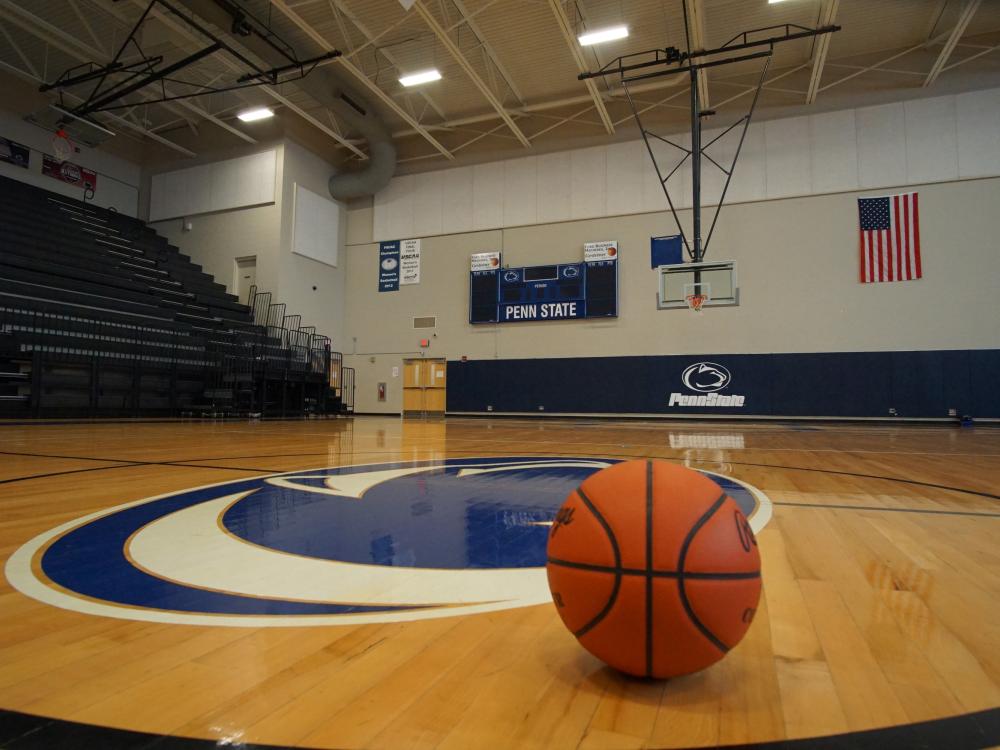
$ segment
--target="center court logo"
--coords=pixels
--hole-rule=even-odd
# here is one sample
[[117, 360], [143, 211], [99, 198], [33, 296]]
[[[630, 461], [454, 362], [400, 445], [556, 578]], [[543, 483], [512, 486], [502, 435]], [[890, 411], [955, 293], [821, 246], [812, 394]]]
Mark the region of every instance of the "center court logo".
[[[109, 617], [180, 624], [244, 626], [322, 626], [391, 622], [470, 614], [548, 603], [549, 595], [544, 566], [548, 531], [563, 500], [587, 476], [618, 461], [591, 457], [472, 458], [317, 469], [242, 480], [188, 490], [125, 504], [81, 518], [39, 535], [14, 553], [5, 565], [8, 581], [24, 594], [61, 608]], [[733, 479], [706, 472], [735, 499], [758, 532], [770, 517], [770, 503], [760, 491]]]
[[705, 395], [688, 395], [676, 392], [670, 394], [668, 406], [709, 407], [742, 407], [745, 402], [745, 395], [724, 395], [717, 392], [727, 387], [732, 382], [732, 376], [727, 368], [719, 364], [711, 362], [699, 362], [688, 367], [681, 373], [681, 380], [685, 387]]

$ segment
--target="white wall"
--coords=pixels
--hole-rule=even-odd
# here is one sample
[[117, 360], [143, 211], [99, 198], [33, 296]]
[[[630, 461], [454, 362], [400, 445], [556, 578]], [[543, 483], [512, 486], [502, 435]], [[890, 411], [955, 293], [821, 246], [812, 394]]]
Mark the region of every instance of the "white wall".
[[[202, 206], [194, 206], [192, 216], [151, 223], [153, 227], [235, 294], [236, 258], [251, 256], [257, 257], [257, 284], [260, 289], [272, 292], [274, 302], [286, 303], [287, 315], [302, 315], [303, 325], [315, 325], [317, 332], [333, 339], [334, 350], [344, 346], [343, 324], [345, 289], [344, 254], [346, 223], [343, 206], [338, 206], [338, 267], [331, 266], [293, 252], [294, 190], [296, 183], [319, 195], [327, 194], [327, 181], [334, 171], [331, 165], [290, 140], [281, 144], [262, 147], [263, 151], [275, 153], [275, 183], [272, 203], [209, 213], [200, 213]], [[186, 222], [191, 224], [190, 232], [182, 229]]]
[[[259, 146], [259, 153], [274, 155], [274, 184], [271, 189], [275, 201], [260, 206], [200, 214], [201, 206], [192, 206], [193, 216], [151, 222], [151, 226], [163, 235], [196, 263], [234, 294], [236, 289], [236, 258], [254, 256], [257, 260], [257, 281], [261, 288], [275, 292], [281, 263], [281, 230], [282, 212], [280, 187], [283, 179], [283, 146]], [[147, 184], [151, 184], [159, 176], [153, 174]], [[190, 231], [183, 230], [186, 223], [190, 224]]]
[[[141, 171], [139, 166], [100, 150], [81, 146], [81, 152], [69, 160], [98, 174], [97, 187], [91, 203], [104, 208], [112, 208], [128, 216], [137, 216], [139, 189]], [[52, 153], [51, 142], [53, 134], [27, 122], [17, 115], [0, 110], [0, 136], [13, 140], [31, 149], [29, 167], [25, 169], [0, 161], [0, 174], [50, 191], [80, 200], [84, 198], [83, 189], [42, 174], [42, 153]]]
[[282, 197], [279, 276], [276, 291], [278, 301], [286, 303], [290, 313], [302, 315], [304, 324], [315, 325], [319, 333], [329, 336], [333, 341], [333, 349], [338, 350], [344, 346], [345, 257], [342, 251], [346, 240], [345, 208], [339, 204], [333, 204], [340, 215], [337, 222], [338, 266], [332, 266], [293, 252], [294, 190], [296, 183], [319, 195], [329, 195], [327, 184], [334, 171], [332, 166], [311, 152], [291, 141], [286, 141], [284, 147], [284, 165], [282, 181]]
[[[857, 199], [864, 191], [769, 200], [728, 207], [709, 257], [737, 260], [741, 298], [739, 306], [710, 308], [701, 317], [684, 310], [657, 310], [658, 274], [649, 264], [649, 237], [662, 233], [671, 218], [666, 212], [598, 218], [429, 237], [422, 239], [422, 282], [390, 293], [377, 293], [378, 244], [348, 245], [347, 258], [348, 364], [357, 368], [357, 411], [362, 412], [399, 412], [402, 384], [391, 373], [408, 356], [482, 359], [625, 356], [629, 355], [872, 351], [1000, 348], [997, 281], [1000, 277], [996, 216], [1000, 203], [1000, 177], [909, 186], [919, 191], [923, 279], [900, 283], [859, 284]], [[619, 240], [619, 318], [472, 326], [468, 322], [469, 255], [482, 250], [502, 250], [504, 263], [512, 266], [581, 261], [584, 242], [611, 239]], [[413, 316], [437, 315], [437, 327], [432, 331], [413, 329]], [[381, 404], [374, 399], [378, 380], [389, 384], [389, 400]], [[420, 349], [418, 340], [433, 333], [430, 349]], [[690, 210], [684, 210], [681, 220], [689, 224]]]
[[[1000, 88], [954, 95], [757, 123], [750, 126], [726, 201], [732, 203], [860, 190], [876, 190], [907, 185], [1000, 175]], [[374, 197], [373, 240], [389, 240], [663, 210], [666, 202], [642, 140], [398, 177]], [[703, 203], [714, 204], [720, 195], [724, 176], [707, 162], [703, 166]], [[691, 207], [687, 163], [669, 182], [676, 207]], [[734, 130], [708, 150], [724, 166], [734, 153], [739, 129]], [[681, 152], [654, 141], [657, 153], [678, 162]], [[705, 132], [706, 143], [720, 130]], [[668, 220], [658, 234], [672, 230]]]
[[149, 220], [155, 221], [250, 207], [272, 203], [276, 200], [277, 149], [267, 149], [248, 155], [155, 174], [150, 181]]

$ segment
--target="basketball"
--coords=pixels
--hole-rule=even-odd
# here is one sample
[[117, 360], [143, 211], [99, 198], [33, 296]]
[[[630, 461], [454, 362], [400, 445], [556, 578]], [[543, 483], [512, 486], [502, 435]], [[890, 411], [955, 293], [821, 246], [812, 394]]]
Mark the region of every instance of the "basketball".
[[665, 678], [696, 672], [718, 661], [741, 640], [754, 618], [761, 587], [758, 545], [746, 518], [737, 505], [715, 482], [698, 472], [663, 461], [635, 460], [622, 462], [591, 475], [564, 501], [550, 530], [547, 548], [547, 573], [552, 596], [561, 619], [585, 649], [615, 669], [635, 676]]

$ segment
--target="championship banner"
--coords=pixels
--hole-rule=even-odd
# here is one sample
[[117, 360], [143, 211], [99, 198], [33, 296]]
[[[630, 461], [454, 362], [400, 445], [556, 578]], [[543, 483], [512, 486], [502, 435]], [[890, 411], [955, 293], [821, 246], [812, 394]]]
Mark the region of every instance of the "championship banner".
[[472, 254], [471, 259], [471, 271], [475, 272], [480, 271], [494, 271], [499, 269], [500, 265], [500, 251], [492, 251], [490, 252], [483, 252]]
[[400, 252], [400, 274], [399, 285], [420, 284], [420, 263], [421, 239], [409, 239], [401, 241]]
[[97, 176], [95, 172], [83, 168], [68, 161], [62, 162], [48, 155], [43, 155], [42, 174], [72, 185], [80, 187], [86, 190], [96, 191]]
[[584, 243], [584, 258], [585, 262], [591, 262], [611, 260], [617, 260], [618, 254], [618, 241], [601, 241]]
[[399, 240], [389, 242], [381, 242], [379, 248], [379, 292], [385, 292], [398, 291], [399, 285], [400, 245]]
[[24, 168], [28, 168], [29, 163], [30, 151], [29, 147], [2, 137], [0, 137], [0, 161], [8, 163]]

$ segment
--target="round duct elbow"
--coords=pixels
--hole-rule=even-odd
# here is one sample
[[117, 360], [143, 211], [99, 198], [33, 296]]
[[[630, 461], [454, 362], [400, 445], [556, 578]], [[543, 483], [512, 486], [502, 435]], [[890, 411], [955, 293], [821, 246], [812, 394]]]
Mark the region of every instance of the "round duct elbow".
[[367, 137], [369, 149], [369, 160], [363, 170], [336, 174], [329, 179], [328, 190], [333, 199], [343, 201], [372, 195], [387, 185], [394, 174], [397, 161], [396, 148], [388, 134], [378, 135], [369, 132], [363, 134]]

